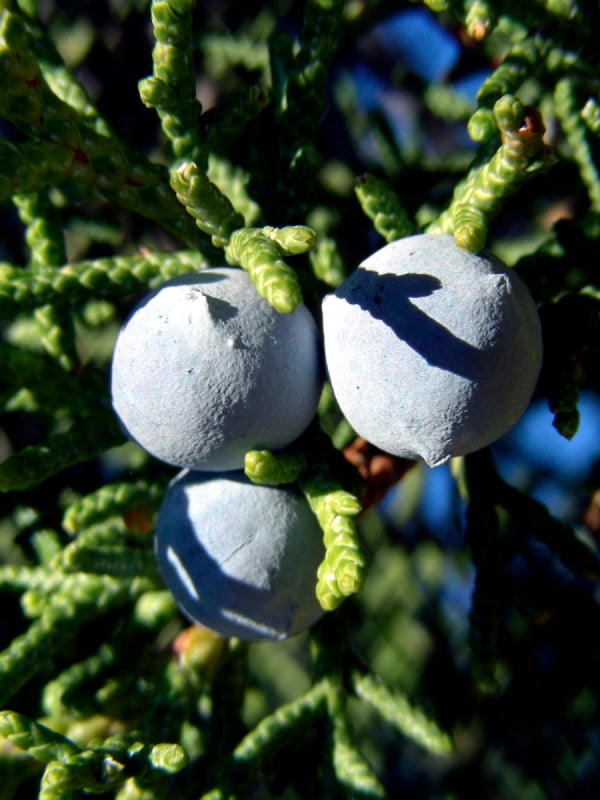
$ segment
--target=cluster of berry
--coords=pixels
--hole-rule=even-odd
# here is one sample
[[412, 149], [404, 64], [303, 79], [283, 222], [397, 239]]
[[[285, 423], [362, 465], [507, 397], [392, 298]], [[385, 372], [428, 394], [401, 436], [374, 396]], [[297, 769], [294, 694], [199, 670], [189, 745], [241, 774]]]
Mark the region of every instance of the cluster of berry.
[[244, 270], [215, 268], [178, 277], [153, 292], [137, 306], [119, 334], [112, 365], [113, 406], [128, 436], [156, 458], [183, 469], [168, 488], [157, 519], [156, 550], [161, 573], [186, 615], [227, 636], [246, 639], [285, 638], [310, 626], [323, 612], [314, 594], [315, 576], [323, 555], [322, 532], [302, 493], [293, 486], [258, 486], [248, 480], [243, 471], [245, 453], [253, 449], [280, 450], [298, 439], [315, 417], [326, 371], [343, 414], [358, 434], [390, 454], [423, 460], [432, 467], [490, 444], [513, 426], [530, 401], [539, 373], [542, 354], [541, 329], [535, 305], [522, 281], [491, 255], [475, 255], [458, 247], [450, 236], [421, 234], [393, 242], [369, 257], [323, 304], [323, 336], [308, 309], [302, 303], [289, 313], [279, 313], [258, 295]]

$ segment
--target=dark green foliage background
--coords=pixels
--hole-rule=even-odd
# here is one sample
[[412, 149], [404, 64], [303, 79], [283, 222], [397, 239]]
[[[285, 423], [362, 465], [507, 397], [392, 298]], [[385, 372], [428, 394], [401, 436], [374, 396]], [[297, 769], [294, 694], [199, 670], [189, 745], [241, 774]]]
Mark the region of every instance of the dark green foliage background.
[[[417, 466], [405, 475], [404, 505], [392, 519], [371, 508], [360, 518], [359, 531], [369, 566], [365, 592], [349, 599], [308, 633], [286, 643], [244, 646], [213, 640], [177, 659], [172, 642], [187, 624], [170, 603], [153, 568], [150, 535], [118, 528], [127, 556], [119, 563], [117, 541], [100, 528], [100, 550], [68, 551], [77, 540], [64, 515], [83, 497], [119, 480], [137, 485], [134, 508], [155, 509], [172, 471], [125, 442], [110, 413], [108, 382], [110, 355], [119, 324], [148, 286], [169, 274], [166, 268], [102, 291], [100, 299], [89, 286], [69, 307], [75, 312], [78, 359], [66, 371], [43, 345], [29, 306], [8, 295], [12, 272], [0, 273], [0, 303], [8, 310], [0, 344], [1, 446], [0, 485], [0, 693], [4, 707], [73, 739], [90, 760], [52, 749], [41, 728], [18, 737], [5, 726], [0, 741], [0, 799], [75, 798], [103, 793], [119, 798], [351, 798], [586, 800], [600, 791], [600, 614], [595, 534], [583, 526], [583, 515], [600, 483], [599, 465], [574, 489], [580, 514], [567, 525], [500, 480], [489, 452], [469, 456], [457, 476], [454, 514], [434, 537], [418, 519], [424, 472]], [[246, 170], [248, 193], [262, 211], [260, 225], [310, 225], [336, 246], [335, 268], [347, 272], [385, 241], [381, 234], [406, 220], [423, 228], [443, 211], [474, 156], [488, 162], [500, 141], [478, 149], [463, 136], [474, 107], [459, 103], [449, 84], [429, 85], [376, 45], [373, 26], [401, 11], [426, 6], [408, 2], [342, 2], [346, 17], [316, 96], [302, 85], [287, 90], [299, 101], [283, 115], [275, 100], [289, 65], [284, 54], [268, 85], [268, 42], [278, 42], [280, 55], [301, 30], [307, 12], [304, 2], [277, 0], [267, 3], [200, 0], [193, 13], [192, 43], [209, 150]], [[548, 404], [548, 427], [575, 434], [579, 391], [600, 392], [599, 345], [600, 183], [597, 172], [600, 127], [569, 130], [589, 97], [599, 102], [600, 54], [594, 39], [600, 23], [596, 2], [498, 3], [507, 29], [483, 44], [465, 35], [465, 16], [477, 2], [428, 3], [463, 47], [457, 74], [494, 68], [520, 25], [526, 39], [550, 43], [553, 56], [530, 67], [506, 89], [542, 111], [557, 163], [522, 185], [508, 200], [502, 194], [489, 218], [488, 245], [523, 275], [539, 305], [544, 328], [545, 362], [536, 397]], [[153, 32], [148, 1], [54, 2], [39, 2], [40, 24], [122, 142], [164, 168], [173, 160], [157, 113], [141, 103], [137, 82], [152, 74]], [[115, 264], [117, 257], [185, 251], [191, 270], [201, 258], [219, 264], [221, 252], [184, 215], [180, 230], [129, 208], [114, 190], [104, 196], [92, 186], [66, 183], [51, 195], [56, 222], [65, 234], [67, 262]], [[14, 646], [53, 595], [71, 584], [36, 590], [34, 576], [38, 565], [59, 564], [65, 575], [120, 575], [122, 599], [101, 601], [99, 583], [76, 613], [76, 636], [69, 636], [69, 605], [56, 625], [58, 647], [32, 650], [13, 690]], [[409, 148], [398, 144], [383, 114], [365, 112], [356, 101], [347, 75], [358, 64], [367, 65], [416, 109], [417, 132]], [[25, 271], [30, 257], [23, 215], [7, 200], [0, 209], [0, 263]], [[18, 480], [14, 456], [73, 425], [73, 461], [41, 469], [35, 458]], [[379, 233], [355, 194], [355, 180], [366, 172], [382, 180], [397, 202]], [[68, 669], [98, 656], [100, 666], [53, 705], [45, 687]], [[316, 278], [307, 255], [292, 258], [307, 302], [316, 314], [328, 284]], [[189, 758], [167, 768], [149, 749], [157, 743], [179, 743]], [[366, 681], [381, 678], [391, 699], [381, 708], [365, 700]], [[334, 407], [321, 417], [327, 440], [347, 431]], [[1, 139], [21, 146], [28, 136], [10, 120], [0, 120]], [[106, 779], [108, 752], [131, 779], [123, 787]], [[134, 601], [145, 592], [156, 594], [156, 606], [134, 619]], [[67, 764], [65, 778], [41, 779], [47, 762]], [[126, 753], [105, 742], [112, 734], [141, 746]], [[565, 77], [573, 81], [561, 108], [554, 86]], [[292, 169], [290, 145], [300, 142], [305, 150]], [[305, 447], [314, 455], [318, 447], [309, 435]]]

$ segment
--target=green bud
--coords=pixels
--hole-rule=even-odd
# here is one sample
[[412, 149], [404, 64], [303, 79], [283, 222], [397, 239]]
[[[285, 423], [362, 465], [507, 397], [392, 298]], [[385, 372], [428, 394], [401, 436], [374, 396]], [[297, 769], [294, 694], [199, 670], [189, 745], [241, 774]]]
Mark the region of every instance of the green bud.
[[497, 128], [492, 109], [481, 107], [474, 112], [469, 121], [467, 127], [468, 134], [473, 141], [478, 142], [486, 142], [491, 140], [497, 133]]
[[187, 765], [188, 761], [187, 755], [181, 746], [177, 744], [158, 744], [153, 746], [149, 759], [153, 768], [169, 774], [173, 774], [179, 772]]
[[298, 255], [309, 251], [314, 247], [316, 240], [316, 233], [311, 229], [305, 226], [299, 225], [280, 228], [275, 228], [267, 226], [262, 228], [267, 238], [273, 240], [280, 247], [284, 254], [291, 255]]

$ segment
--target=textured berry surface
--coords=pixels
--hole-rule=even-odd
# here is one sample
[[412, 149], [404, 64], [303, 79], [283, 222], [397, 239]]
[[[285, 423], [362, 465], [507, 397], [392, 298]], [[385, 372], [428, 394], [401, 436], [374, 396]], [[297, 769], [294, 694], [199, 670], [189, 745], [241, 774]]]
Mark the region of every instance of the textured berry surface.
[[516, 423], [531, 399], [541, 367], [542, 351], [541, 327], [534, 303], [523, 281], [491, 255], [472, 254], [458, 247], [451, 236], [422, 234], [394, 241], [369, 257], [323, 304], [325, 356], [331, 384], [342, 411], [357, 433], [378, 447], [395, 455], [423, 460], [434, 467], [454, 456], [476, 451], [498, 439]]
[[243, 468], [245, 452], [251, 449], [277, 449], [288, 445], [304, 431], [314, 417], [322, 385], [322, 357], [319, 331], [308, 309], [302, 304], [289, 314], [279, 314], [258, 296], [245, 271], [224, 267], [189, 273], [168, 282], [142, 300], [125, 323], [118, 338], [112, 364], [112, 404], [128, 436], [156, 458], [179, 467], [209, 470], [227, 470]]
[[226, 636], [234, 636], [244, 640], [283, 639], [301, 632], [317, 620], [323, 612], [315, 596], [317, 569], [324, 555], [321, 530], [305, 499], [296, 489], [253, 485], [242, 472], [208, 474], [184, 470], [170, 485], [159, 512], [156, 533], [156, 549], [159, 566], [165, 582], [188, 617]]

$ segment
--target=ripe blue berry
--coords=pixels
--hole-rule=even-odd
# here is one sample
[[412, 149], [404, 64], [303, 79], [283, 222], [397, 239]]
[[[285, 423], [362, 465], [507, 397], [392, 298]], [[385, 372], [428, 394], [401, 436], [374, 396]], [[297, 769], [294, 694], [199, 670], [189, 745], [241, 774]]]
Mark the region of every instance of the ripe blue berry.
[[257, 294], [247, 274], [239, 269], [223, 267], [182, 275], [162, 285], [139, 303], [119, 333], [112, 362], [112, 399], [115, 412], [129, 437], [158, 459], [178, 467], [207, 470], [229, 470], [242, 468], [247, 449], [279, 449], [291, 443], [305, 430], [315, 415], [323, 379], [321, 339], [315, 322], [304, 304], [288, 314], [279, 314]]
[[183, 470], [171, 483], [159, 511], [155, 545], [159, 566], [165, 582], [188, 617], [228, 637], [234, 636], [244, 640], [283, 639], [301, 632], [315, 622], [324, 613], [315, 596], [317, 569], [324, 556], [321, 528], [303, 496], [296, 488], [253, 485], [241, 471], [210, 474]]
[[541, 327], [535, 305], [523, 281], [492, 255], [470, 253], [456, 245], [452, 236], [422, 234], [392, 242], [369, 257], [336, 291], [325, 298], [323, 304], [325, 358], [332, 388], [344, 415], [358, 434], [390, 454], [424, 460], [429, 466], [437, 466], [454, 456], [467, 454], [494, 442], [516, 423], [529, 403], [538, 378], [542, 357]]

